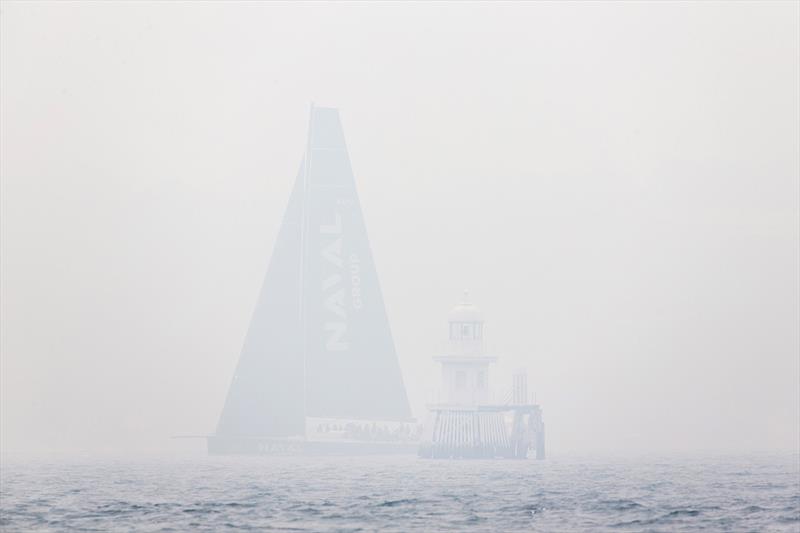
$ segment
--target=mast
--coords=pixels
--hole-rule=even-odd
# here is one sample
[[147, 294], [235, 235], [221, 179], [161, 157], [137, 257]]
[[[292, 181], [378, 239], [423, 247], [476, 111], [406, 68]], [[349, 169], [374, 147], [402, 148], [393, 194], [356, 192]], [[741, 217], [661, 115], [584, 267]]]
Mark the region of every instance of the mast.
[[[304, 419], [307, 415], [307, 370], [306, 366], [307, 362], [307, 341], [305, 333], [307, 329], [305, 315], [305, 274], [306, 262], [305, 258], [307, 251], [306, 237], [307, 229], [306, 200], [308, 180], [308, 173], [312, 157], [311, 142], [313, 132], [314, 102], [310, 103], [308, 130], [305, 153], [303, 163], [302, 196], [300, 247], [300, 290], [298, 295], [299, 301], [298, 307], [300, 316], [299, 317], [302, 333], [302, 363], [303, 373], [302, 387], [303, 409]], [[305, 435], [305, 422], [302, 430]]]

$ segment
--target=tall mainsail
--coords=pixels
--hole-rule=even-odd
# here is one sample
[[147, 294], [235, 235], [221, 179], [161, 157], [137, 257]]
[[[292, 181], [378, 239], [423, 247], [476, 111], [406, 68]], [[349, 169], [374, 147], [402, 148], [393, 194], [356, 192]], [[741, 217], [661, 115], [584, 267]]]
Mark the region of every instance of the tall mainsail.
[[293, 190], [229, 393], [217, 429], [217, 436], [290, 436], [304, 434], [305, 416], [378, 420], [409, 420], [410, 411], [379, 284], [337, 109], [312, 107], [307, 153]]
[[216, 435], [244, 437], [260, 436], [281, 437], [301, 435], [305, 432], [304, 407], [304, 388], [301, 309], [301, 242], [303, 191], [303, 167], [295, 182], [239, 360], [217, 428]]
[[306, 345], [306, 402], [308, 416], [404, 420], [410, 418], [410, 412], [379, 283], [337, 109], [314, 108], [312, 112], [305, 201], [306, 223], [306, 258], [304, 272], [304, 321]]

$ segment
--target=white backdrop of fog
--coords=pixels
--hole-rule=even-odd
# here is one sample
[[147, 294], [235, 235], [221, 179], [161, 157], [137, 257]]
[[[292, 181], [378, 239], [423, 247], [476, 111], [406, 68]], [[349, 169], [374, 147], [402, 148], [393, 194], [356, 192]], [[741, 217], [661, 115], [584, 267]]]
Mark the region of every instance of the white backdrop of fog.
[[467, 287], [487, 316], [487, 341], [501, 360], [492, 381], [505, 385], [513, 368], [524, 365], [545, 412], [550, 452], [798, 449], [800, 411], [799, 253], [800, 139], [799, 3], [714, 3], [597, 4], [195, 4], [3, 3], [2, 12], [2, 450], [122, 452], [199, 449], [203, 442], [169, 440], [170, 435], [212, 432], [217, 422], [305, 144], [309, 102], [339, 107], [405, 380], [417, 417], [440, 378], [431, 357], [444, 345], [447, 312]]

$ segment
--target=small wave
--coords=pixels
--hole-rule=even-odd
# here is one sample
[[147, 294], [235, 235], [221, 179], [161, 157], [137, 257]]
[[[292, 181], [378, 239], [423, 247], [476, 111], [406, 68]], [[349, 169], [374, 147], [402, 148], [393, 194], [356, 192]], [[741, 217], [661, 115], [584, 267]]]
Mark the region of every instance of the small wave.
[[405, 499], [389, 500], [382, 502], [377, 506], [381, 507], [392, 507], [396, 506], [410, 504], [417, 503], [421, 500], [414, 498], [409, 499]]
[[698, 516], [701, 511], [694, 509], [678, 509], [670, 512], [663, 517], [666, 518], [672, 518], [682, 516]]
[[212, 505], [217, 505], [225, 507], [240, 508], [249, 508], [257, 506], [255, 503], [233, 502], [221, 502], [223, 503], [216, 504], [212, 503]]
[[645, 526], [654, 524], [659, 522], [660, 520], [656, 518], [649, 519], [637, 519], [628, 521], [613, 523], [610, 527], [614, 528], [637, 527]]
[[194, 507], [196, 508], [191, 508], [183, 509], [182, 512], [185, 513], [208, 514], [213, 514], [220, 513], [220, 511], [216, 509], [210, 509], [198, 508]]
[[619, 499], [615, 500], [605, 500], [598, 502], [601, 504], [608, 507], [608, 510], [618, 511], [622, 511], [645, 508], [643, 505], [633, 500], [625, 499]]
[[543, 512], [547, 509], [546, 507], [534, 504], [528, 504], [522, 506], [522, 510], [532, 515]]
[[683, 516], [688, 516], [692, 517], [700, 515], [700, 510], [690, 509], [678, 509], [658, 517], [642, 519], [636, 519], [628, 521], [618, 522], [611, 525], [612, 528], [638, 527], [655, 525], [668, 523], [672, 519]]

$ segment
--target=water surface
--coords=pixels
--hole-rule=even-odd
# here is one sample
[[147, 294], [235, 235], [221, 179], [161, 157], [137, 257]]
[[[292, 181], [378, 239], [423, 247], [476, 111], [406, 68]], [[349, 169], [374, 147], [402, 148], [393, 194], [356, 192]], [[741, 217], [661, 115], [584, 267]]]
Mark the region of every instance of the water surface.
[[543, 461], [435, 461], [407, 457], [381, 458], [211, 457], [39, 460], [4, 458], [0, 472], [0, 525], [3, 531], [212, 531], [240, 529], [291, 531], [464, 531], [800, 531], [800, 468], [797, 455], [763, 455], [748, 457], [678, 457], [623, 459], [556, 458]]

